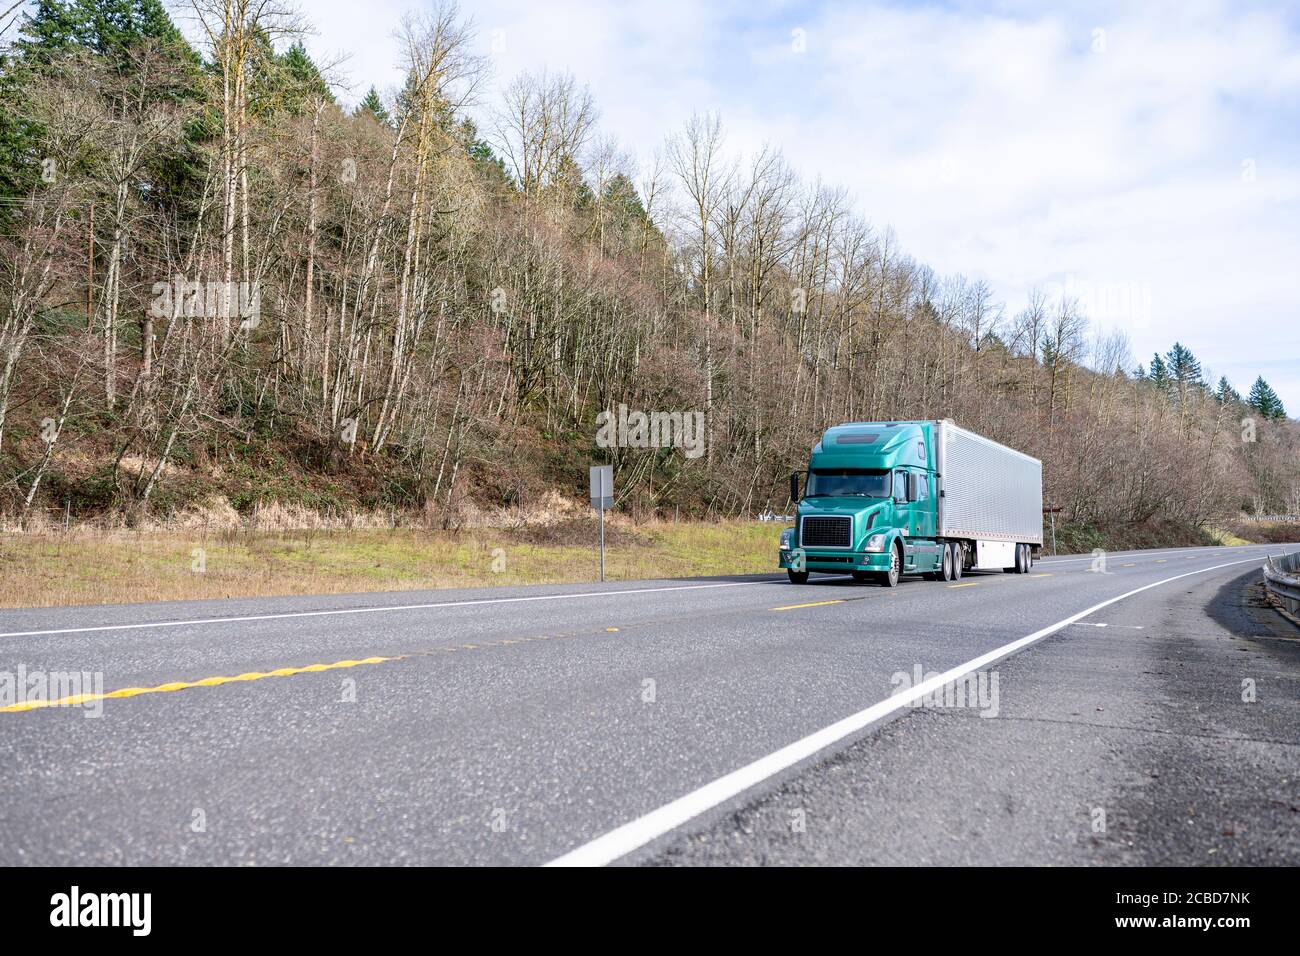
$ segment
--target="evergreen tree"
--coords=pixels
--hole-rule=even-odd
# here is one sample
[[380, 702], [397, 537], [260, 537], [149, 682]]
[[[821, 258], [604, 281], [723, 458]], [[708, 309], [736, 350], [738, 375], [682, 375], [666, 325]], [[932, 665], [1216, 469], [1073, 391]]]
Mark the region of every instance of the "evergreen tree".
[[1189, 349], [1176, 342], [1164, 359], [1170, 381], [1171, 391], [1180, 402], [1186, 402], [1190, 396], [1205, 389], [1200, 362], [1196, 359]]
[[60, 61], [72, 52], [85, 51], [124, 64], [131, 52], [147, 42], [157, 44], [171, 60], [180, 65], [178, 83], [167, 95], [179, 99], [199, 96], [201, 59], [173, 23], [160, 0], [40, 0], [27, 18], [11, 55], [0, 58], [0, 197], [24, 195], [37, 183], [43, 131], [32, 119], [27, 89], [39, 73], [57, 69]]
[[1010, 351], [1007, 347], [1005, 341], [998, 335], [994, 331], [989, 331], [983, 336], [981, 344], [981, 351], [987, 351], [993, 353], [999, 353], [1005, 355], [1010, 355]]
[[590, 208], [594, 201], [595, 197], [574, 157], [567, 155], [560, 157], [554, 181], [548, 185], [569, 207], [575, 210], [584, 210]]
[[513, 181], [502, 159], [497, 156], [489, 144], [479, 136], [476, 125], [467, 117], [460, 125], [459, 134], [466, 151], [473, 161], [476, 169], [491, 184], [504, 189], [513, 188]]
[[1238, 404], [1242, 402], [1242, 396], [1235, 390], [1224, 376], [1220, 378], [1215, 394], [1217, 400], [1222, 404]]
[[287, 51], [276, 59], [272, 78], [273, 94], [279, 107], [294, 115], [299, 115], [311, 109], [313, 104], [319, 100], [334, 103], [334, 97], [327, 83], [301, 42], [295, 42]]
[[118, 58], [143, 41], [152, 40], [169, 47], [197, 62], [197, 55], [189, 46], [159, 0], [40, 0], [35, 11], [24, 25], [23, 35], [15, 45], [24, 57], [48, 62], [56, 55], [74, 48], [88, 49], [96, 54]]
[[605, 188], [603, 197], [606, 204], [614, 211], [614, 215], [624, 222], [648, 222], [648, 216], [633, 183], [626, 175], [619, 173], [609, 180]]
[[22, 26], [22, 34], [15, 44], [15, 48], [23, 59], [29, 62], [40, 60], [48, 63], [53, 56], [77, 46], [85, 46], [90, 33], [88, 16], [84, 3], [61, 0], [38, 0], [36, 9]]
[[[409, 74], [402, 89], [398, 91], [395, 106], [396, 115], [392, 122], [396, 122], [398, 117], [405, 116], [417, 108], [418, 97], [422, 95], [420, 87], [420, 79], [416, 74]], [[432, 106], [436, 126], [450, 136], [455, 136], [458, 120], [450, 103], [434, 89]]]
[[368, 115], [382, 125], [391, 126], [391, 116], [383, 105], [376, 88], [372, 85], [365, 97], [358, 105], [354, 113], [355, 116]]
[[1247, 401], [1248, 405], [1267, 420], [1282, 421], [1286, 418], [1285, 410], [1279, 396], [1260, 375], [1256, 380], [1251, 389]]
[[335, 102], [327, 83], [301, 43], [296, 42], [282, 54], [276, 53], [270, 36], [262, 31], [255, 35], [250, 59], [252, 76], [250, 83], [249, 109], [256, 117], [267, 118], [283, 113], [298, 116], [309, 112], [318, 98]]
[[1172, 390], [1172, 379], [1164, 360], [1157, 352], [1152, 359], [1148, 377], [1152, 384], [1160, 391], [1166, 394], [1170, 394]]

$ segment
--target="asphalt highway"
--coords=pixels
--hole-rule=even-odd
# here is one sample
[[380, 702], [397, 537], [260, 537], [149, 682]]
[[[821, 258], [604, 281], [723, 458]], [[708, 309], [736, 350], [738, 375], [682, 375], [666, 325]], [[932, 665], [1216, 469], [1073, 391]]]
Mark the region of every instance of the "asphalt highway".
[[[1300, 864], [1300, 631], [1260, 604], [1255, 586], [1264, 554], [1295, 550], [1281, 545], [1110, 553], [1103, 572], [1091, 557], [1043, 559], [1030, 575], [972, 574], [953, 584], [908, 578], [895, 590], [824, 575], [801, 587], [774, 576], [0, 611], [0, 675], [87, 674], [74, 704], [0, 708], [0, 865], [559, 864]], [[944, 701], [942, 688], [970, 673], [969, 697]]]

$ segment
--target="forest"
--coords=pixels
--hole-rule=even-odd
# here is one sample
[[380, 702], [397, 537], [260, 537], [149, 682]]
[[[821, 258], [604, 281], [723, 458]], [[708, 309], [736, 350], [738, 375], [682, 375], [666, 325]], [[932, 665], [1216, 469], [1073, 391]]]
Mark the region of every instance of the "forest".
[[[533, 508], [550, 497], [583, 500], [590, 463], [615, 465], [618, 510], [632, 517], [732, 518], [788, 509], [788, 480], [824, 428], [843, 421], [947, 418], [1043, 459], [1046, 500], [1068, 524], [1123, 538], [1144, 527], [1224, 528], [1246, 515], [1300, 514], [1300, 429], [1263, 377], [1237, 388], [1179, 342], [1149, 359], [1135, 357], [1124, 330], [1095, 326], [1080, 302], [1039, 289], [1013, 314], [982, 277], [937, 274], [858, 210], [851, 190], [808, 179], [774, 145], [741, 157], [729, 149], [723, 117], [705, 111], [682, 119], [653, 156], [634, 157], [601, 129], [597, 101], [578, 77], [550, 72], [509, 77], [489, 96], [488, 63], [469, 17], [447, 1], [404, 19], [395, 33], [405, 85], [346, 108], [334, 65], [314, 63], [302, 42], [311, 24], [277, 0], [197, 0], [169, 9], [158, 0], [41, 0], [0, 13], [0, 517], [9, 530], [73, 521], [161, 522], [220, 498], [243, 516], [275, 503], [322, 514], [381, 512], [452, 528], [477, 508]], [[618, 407], [702, 416], [703, 448], [597, 446], [597, 417]]]

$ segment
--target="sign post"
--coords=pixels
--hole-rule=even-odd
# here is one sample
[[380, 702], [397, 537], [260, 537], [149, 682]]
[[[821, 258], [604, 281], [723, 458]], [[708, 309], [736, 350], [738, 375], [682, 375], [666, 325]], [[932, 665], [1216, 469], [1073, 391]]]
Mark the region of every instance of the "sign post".
[[606, 508], [613, 507], [613, 466], [605, 466], [592, 466], [589, 473], [590, 485], [590, 495], [592, 506], [599, 512], [600, 524], [600, 581], [605, 582], [605, 540], [604, 513]]
[[1057, 554], [1056, 534], [1055, 523], [1055, 515], [1063, 511], [1062, 507], [1052, 507], [1048, 506], [1043, 508], [1043, 512], [1050, 515], [1052, 551], [1053, 556]]

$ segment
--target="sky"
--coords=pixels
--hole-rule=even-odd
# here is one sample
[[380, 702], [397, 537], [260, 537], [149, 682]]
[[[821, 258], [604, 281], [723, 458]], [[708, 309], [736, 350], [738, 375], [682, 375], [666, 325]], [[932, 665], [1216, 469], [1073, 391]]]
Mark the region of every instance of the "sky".
[[[1225, 375], [1243, 394], [1261, 373], [1296, 417], [1300, 410], [1300, 5], [1241, 2], [925, 3], [627, 0], [623, 2], [478, 0], [460, 4], [492, 69], [475, 108], [483, 127], [502, 86], [521, 71], [568, 71], [589, 87], [601, 114], [600, 128], [642, 161], [695, 111], [721, 113], [729, 150], [744, 156], [766, 143], [779, 148], [805, 178], [848, 189], [858, 211], [879, 228], [892, 227], [905, 251], [942, 274], [960, 273], [987, 281], [1013, 314], [1033, 287], [1078, 298], [1096, 326], [1127, 332], [1137, 362], [1182, 341], [1214, 376]], [[307, 0], [300, 7], [317, 32], [306, 43], [318, 61], [345, 56], [341, 100], [355, 103], [372, 83], [383, 92], [400, 84], [393, 31], [402, 13], [422, 10], [420, 0]]]

